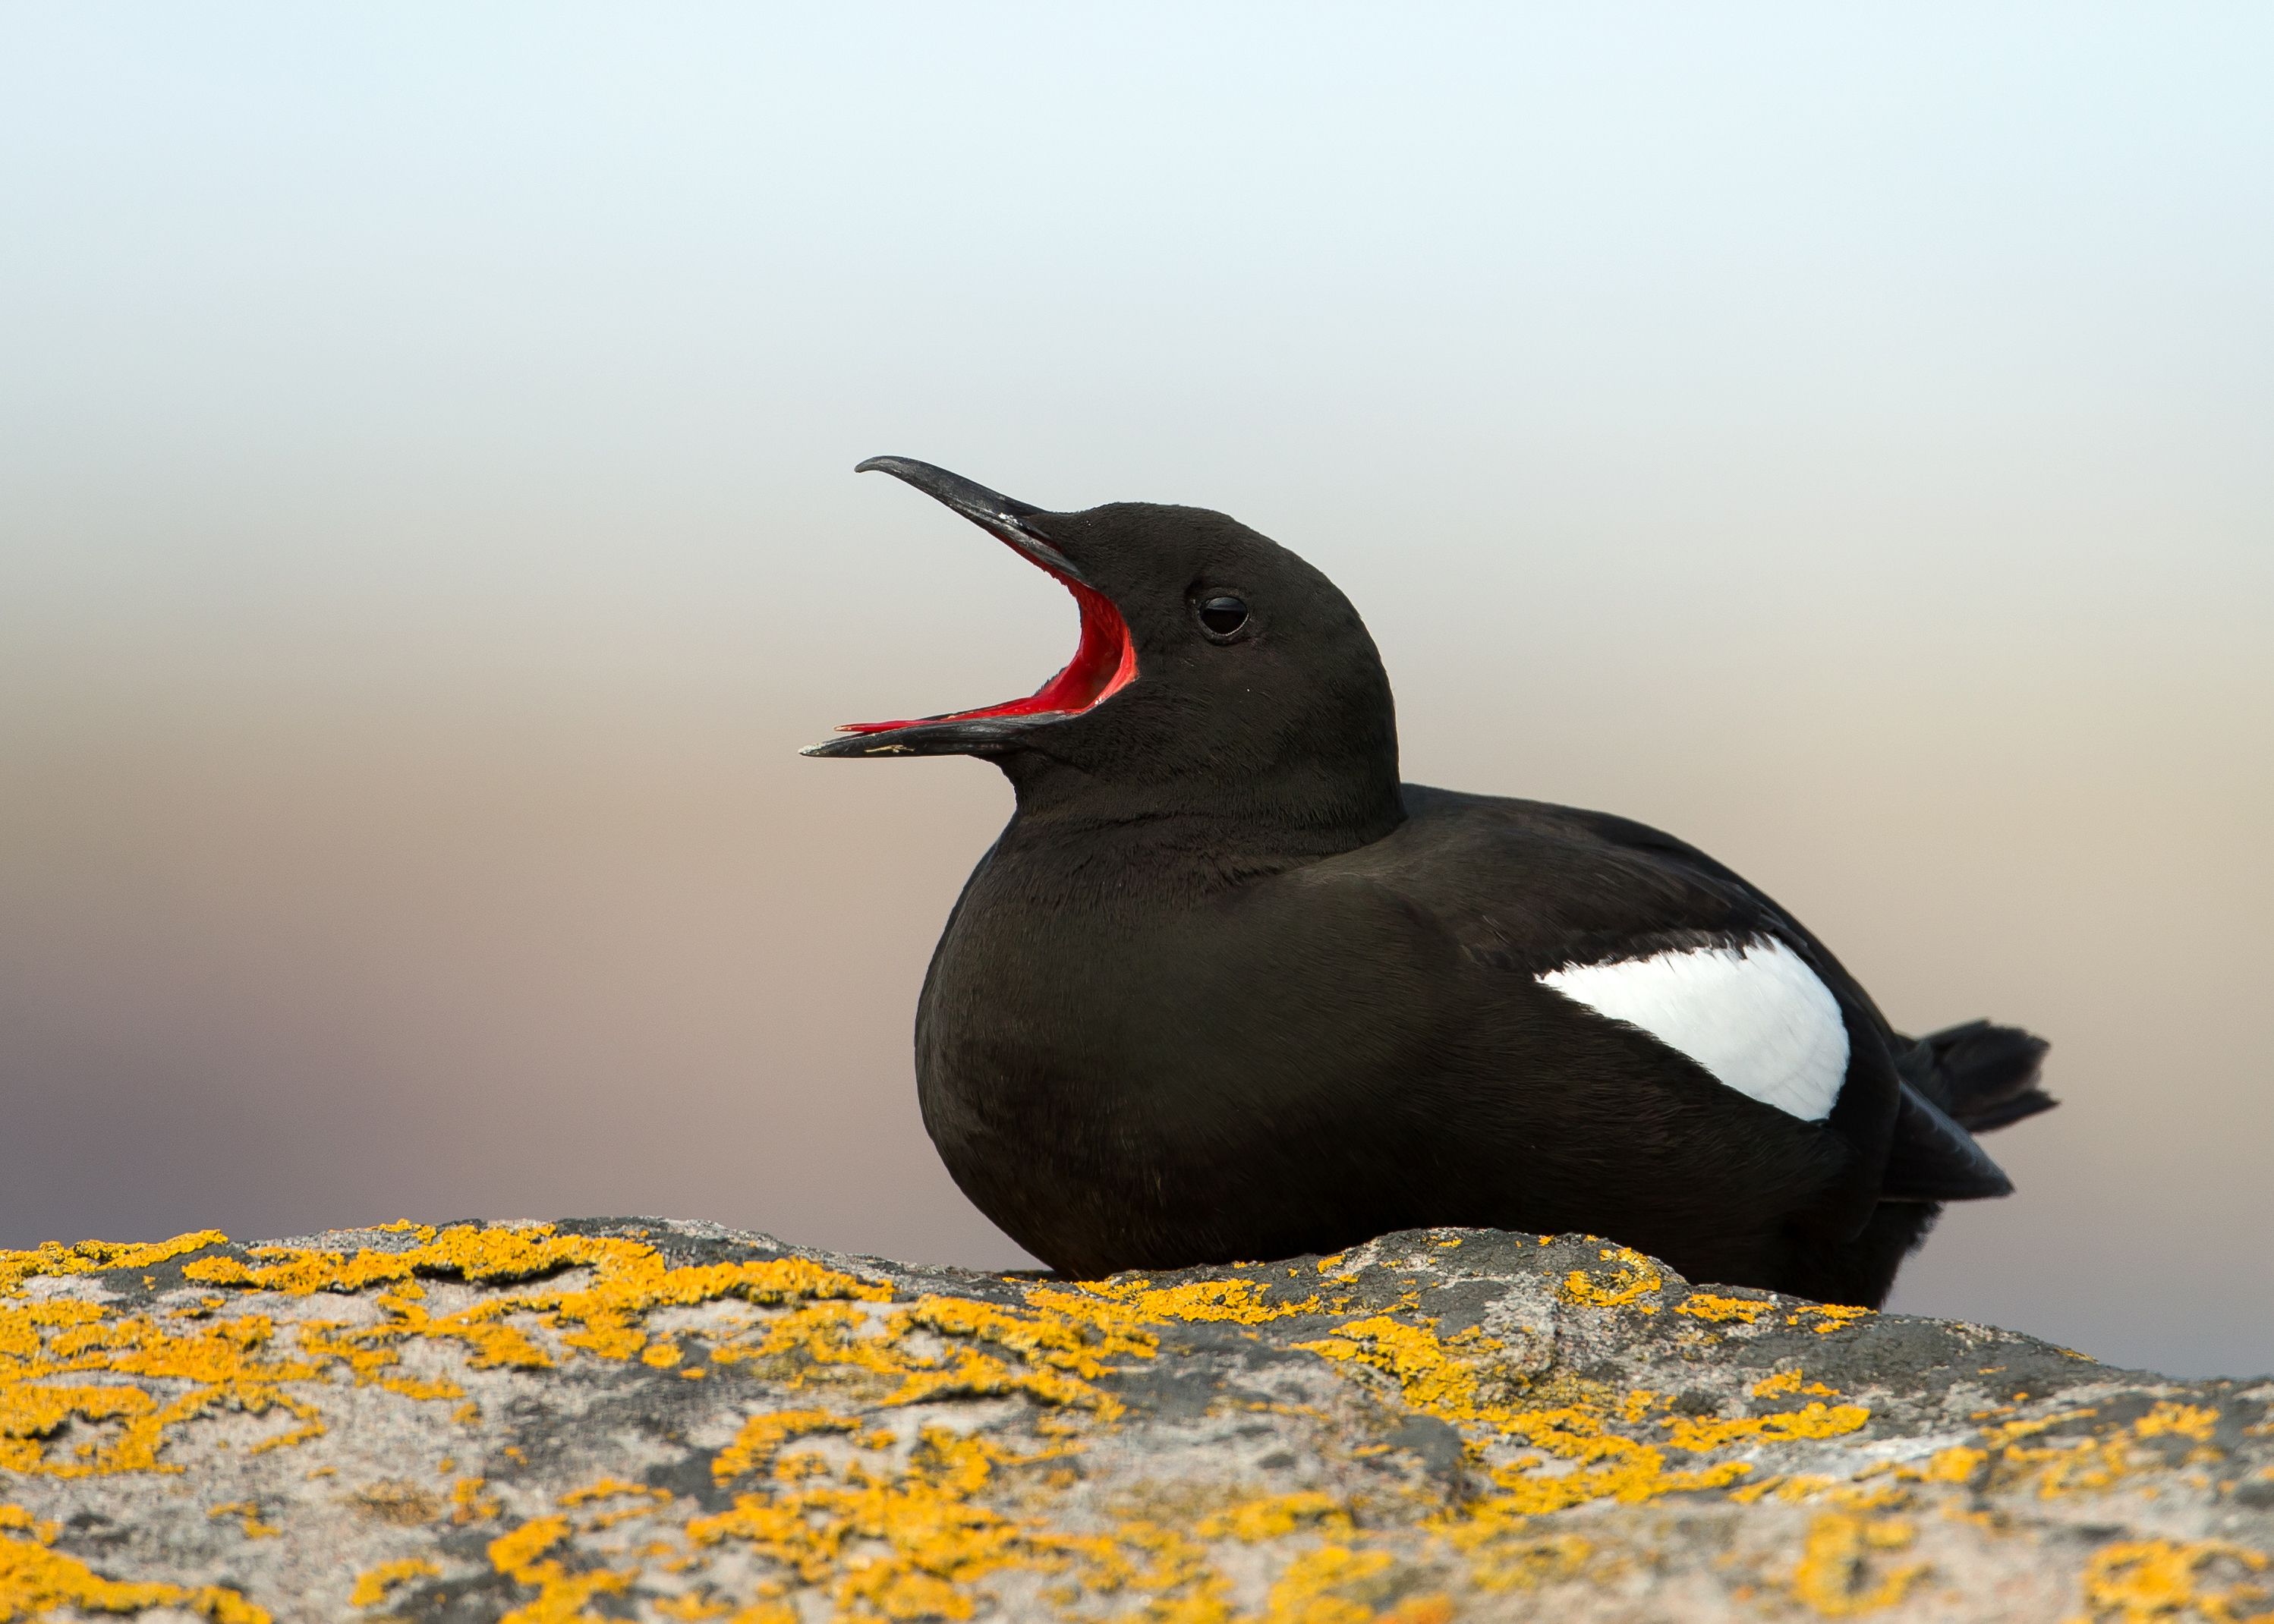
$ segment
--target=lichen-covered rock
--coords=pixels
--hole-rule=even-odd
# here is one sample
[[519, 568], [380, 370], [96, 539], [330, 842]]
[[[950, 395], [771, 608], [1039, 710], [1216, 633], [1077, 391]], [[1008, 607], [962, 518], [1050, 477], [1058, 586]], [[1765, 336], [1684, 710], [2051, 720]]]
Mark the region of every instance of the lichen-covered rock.
[[920, 1268], [810, 1252], [701, 1223], [630, 1222], [393, 1227], [238, 1247], [216, 1236], [0, 1253], [0, 1618], [497, 1620], [1058, 1618], [1411, 1624], [1461, 1618], [2232, 1620], [2274, 1611], [2274, 1382], [2167, 1382], [1999, 1331], [1689, 1285], [1651, 1259], [1594, 1240], [1457, 1230], [1400, 1234], [1345, 1255], [1087, 1283]]

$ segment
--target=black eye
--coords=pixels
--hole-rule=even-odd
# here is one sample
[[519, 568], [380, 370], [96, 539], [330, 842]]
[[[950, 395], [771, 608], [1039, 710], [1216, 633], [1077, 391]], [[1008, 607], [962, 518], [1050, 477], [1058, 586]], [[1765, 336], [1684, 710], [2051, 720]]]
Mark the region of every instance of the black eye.
[[1244, 600], [1233, 596], [1216, 596], [1199, 603], [1197, 613], [1203, 626], [1212, 635], [1222, 638], [1235, 635], [1246, 624], [1249, 616], [1248, 605]]

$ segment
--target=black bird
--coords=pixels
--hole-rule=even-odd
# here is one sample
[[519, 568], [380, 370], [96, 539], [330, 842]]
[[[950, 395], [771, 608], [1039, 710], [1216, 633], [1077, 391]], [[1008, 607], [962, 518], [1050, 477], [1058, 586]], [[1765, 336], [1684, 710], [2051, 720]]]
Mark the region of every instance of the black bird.
[[854, 725], [807, 754], [827, 756], [975, 755], [998, 763], [1016, 788], [1016, 813], [966, 884], [930, 965], [915, 1022], [916, 1069], [924, 1123], [957, 1184], [1004, 1230], [1056, 1269], [1081, 1276], [1337, 1251], [1388, 1230], [1438, 1225], [1596, 1233], [1664, 1258], [1690, 1277], [1876, 1306], [1946, 1201], [2008, 1194], [2012, 1185], [1971, 1137], [2052, 1106], [2037, 1083], [2043, 1041], [1980, 1021], [1916, 1040], [1898, 1034], [1827, 950], [1766, 895], [1699, 851], [1644, 825], [1600, 813], [1400, 783], [1392, 693], [1374, 642], [1344, 594], [1298, 556], [1218, 512], [1135, 502], [1048, 513], [918, 461], [879, 456], [859, 465], [894, 475], [977, 523], [1067, 586], [1080, 608], [1081, 642], [1070, 663], [1030, 698], [911, 721]]

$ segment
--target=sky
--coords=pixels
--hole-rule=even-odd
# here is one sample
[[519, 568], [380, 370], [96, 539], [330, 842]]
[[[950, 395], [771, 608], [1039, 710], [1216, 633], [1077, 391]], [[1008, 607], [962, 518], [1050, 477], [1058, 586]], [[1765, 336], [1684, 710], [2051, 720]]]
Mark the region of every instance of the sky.
[[2019, 1193], [1952, 1210], [1899, 1286], [1895, 1307], [2011, 1326], [2113, 1361], [2197, 1375], [2274, 1370], [2274, 1078], [2265, 1041], [2274, 944], [2274, 13], [2258, 6], [532, 6], [6, 4], [0, 28], [0, 1245], [219, 1227], [244, 1238], [394, 1218], [671, 1213], [906, 1259], [1005, 1266], [1021, 1257], [952, 1186], [917, 1120], [908, 1034], [921, 972], [954, 892], [1010, 809], [1007, 786], [979, 762], [815, 763], [794, 754], [840, 722], [983, 704], [1036, 688], [1073, 646], [1073, 612], [1050, 582], [860, 458], [913, 455], [1050, 508], [1138, 498], [1225, 509], [1317, 562], [1365, 613], [1396, 683], [1409, 778], [1617, 810], [1698, 843], [1778, 897], [1913, 1031], [1988, 1015], [2046, 1034], [2059, 1110], [1990, 1140]]

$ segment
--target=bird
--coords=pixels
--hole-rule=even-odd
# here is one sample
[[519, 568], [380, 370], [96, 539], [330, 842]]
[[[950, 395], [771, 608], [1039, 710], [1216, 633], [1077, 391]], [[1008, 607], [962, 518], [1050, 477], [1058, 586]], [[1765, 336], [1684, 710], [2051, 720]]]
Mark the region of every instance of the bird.
[[1877, 1308], [1946, 1202], [2006, 1196], [2013, 1184], [1973, 1137], [2053, 1107], [2040, 1081], [2043, 1039], [1979, 1019], [1916, 1038], [1897, 1031], [1830, 951], [1767, 894], [1693, 846], [1608, 813], [1402, 782], [1393, 691], [1375, 643], [1349, 598], [1298, 554], [1218, 511], [1138, 501], [1048, 512], [918, 460], [881, 455], [857, 465], [900, 478], [988, 531], [1070, 590], [1081, 628], [1069, 662], [1031, 695], [973, 710], [844, 727], [803, 753], [822, 758], [981, 757], [1007, 775], [1016, 808], [954, 902], [921, 987], [914, 1034], [922, 1120], [954, 1182], [1011, 1239], [1070, 1278], [1337, 1253], [1388, 1232], [1442, 1227], [1590, 1235], [1653, 1255], [1690, 1279]]

